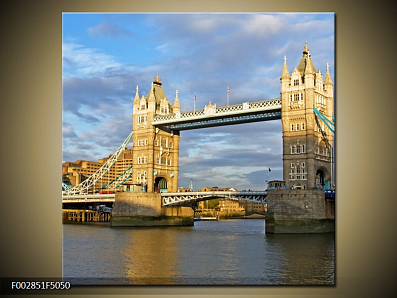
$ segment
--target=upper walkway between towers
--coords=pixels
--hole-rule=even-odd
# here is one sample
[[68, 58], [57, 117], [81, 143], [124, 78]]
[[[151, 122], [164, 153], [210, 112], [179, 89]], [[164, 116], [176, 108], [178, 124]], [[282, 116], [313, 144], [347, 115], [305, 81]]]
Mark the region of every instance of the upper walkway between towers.
[[182, 130], [196, 129], [200, 128], [227, 125], [237, 124], [278, 119], [281, 119], [281, 100], [280, 98], [255, 102], [245, 102], [240, 104], [217, 107], [216, 104], [212, 105], [211, 102], [202, 109], [200, 110], [163, 115], [156, 115], [152, 124], [152, 125], [161, 127], [162, 129], [179, 131]]

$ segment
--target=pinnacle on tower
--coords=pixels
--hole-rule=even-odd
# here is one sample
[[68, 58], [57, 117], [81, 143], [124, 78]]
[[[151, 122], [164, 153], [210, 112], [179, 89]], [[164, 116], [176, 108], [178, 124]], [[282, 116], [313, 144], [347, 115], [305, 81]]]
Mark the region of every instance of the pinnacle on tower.
[[138, 93], [139, 89], [138, 84], [136, 87], [136, 93], [134, 101], [134, 104], [138, 104], [139, 106], [139, 91]]
[[153, 102], [155, 101], [154, 90], [154, 83], [152, 82], [150, 90], [148, 96], [148, 101], [151, 102], [151, 101]]
[[176, 95], [174, 105], [174, 107], [180, 107], [180, 105], [178, 95], [178, 90], [176, 90]]
[[158, 71], [157, 74], [155, 78], [154, 77], [154, 82], [152, 82], [156, 85], [160, 85], [161, 86], [162, 85], [161, 80], [159, 77]]
[[305, 55], [306, 53], [306, 56], [309, 52], [309, 50], [307, 45], [308, 43], [306, 39], [303, 53]]
[[176, 95], [174, 105], [173, 104], [173, 109], [174, 113], [179, 113], [180, 111], [180, 105], [178, 95], [178, 90], [176, 90]]
[[302, 77], [303, 77], [307, 74], [314, 74], [315, 72], [315, 68], [311, 59], [311, 56], [308, 48], [308, 44], [306, 40], [305, 45], [303, 51], [303, 55], [300, 61], [298, 68], [297, 68], [300, 72]]
[[331, 85], [333, 84], [332, 81], [329, 71], [329, 65], [327, 62], [326, 69], [326, 74], [324, 84]]
[[286, 62], [287, 60], [286, 56], [284, 56], [284, 64], [282, 74], [281, 79], [290, 79], [290, 77]]

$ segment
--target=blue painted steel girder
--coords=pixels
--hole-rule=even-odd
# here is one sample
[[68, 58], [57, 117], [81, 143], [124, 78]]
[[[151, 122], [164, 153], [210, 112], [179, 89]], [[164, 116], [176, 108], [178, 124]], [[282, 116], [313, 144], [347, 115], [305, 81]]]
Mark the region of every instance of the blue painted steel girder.
[[210, 117], [203, 119], [195, 120], [167, 125], [159, 125], [160, 128], [170, 131], [171, 130], [178, 131], [185, 130], [189, 130], [202, 128], [220, 126], [239, 124], [263, 121], [267, 121], [272, 120], [281, 119], [281, 110], [273, 111], [268, 111], [257, 113], [242, 115], [229, 116], [217, 117]]

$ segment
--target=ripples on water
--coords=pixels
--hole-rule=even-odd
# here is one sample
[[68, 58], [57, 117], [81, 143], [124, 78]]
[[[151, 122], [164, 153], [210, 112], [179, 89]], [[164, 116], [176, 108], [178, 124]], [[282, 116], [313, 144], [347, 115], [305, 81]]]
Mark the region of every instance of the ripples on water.
[[258, 219], [242, 219], [240, 220], [206, 221], [197, 221], [193, 227], [114, 228], [110, 228], [108, 223], [84, 224], [63, 224], [63, 276], [79, 284], [96, 284], [191, 285], [335, 285], [335, 247], [334, 234], [265, 234], [265, 221]]

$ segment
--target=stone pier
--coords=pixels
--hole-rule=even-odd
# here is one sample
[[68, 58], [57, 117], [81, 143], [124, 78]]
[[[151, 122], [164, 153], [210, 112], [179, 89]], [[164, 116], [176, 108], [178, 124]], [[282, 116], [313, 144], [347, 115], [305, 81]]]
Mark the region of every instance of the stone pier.
[[308, 190], [301, 189], [287, 190], [282, 189], [280, 190], [268, 190], [267, 198], [268, 208], [266, 216], [266, 233], [270, 233], [274, 234], [281, 233], [326, 233], [335, 231], [335, 201], [327, 201], [323, 190], [314, 189]]
[[120, 193], [116, 193], [114, 206], [112, 211], [111, 222], [111, 227], [125, 227], [164, 226], [190, 226], [194, 225], [194, 210], [190, 207], [175, 206], [173, 207], [161, 207], [161, 193], [144, 193], [122, 192]]

